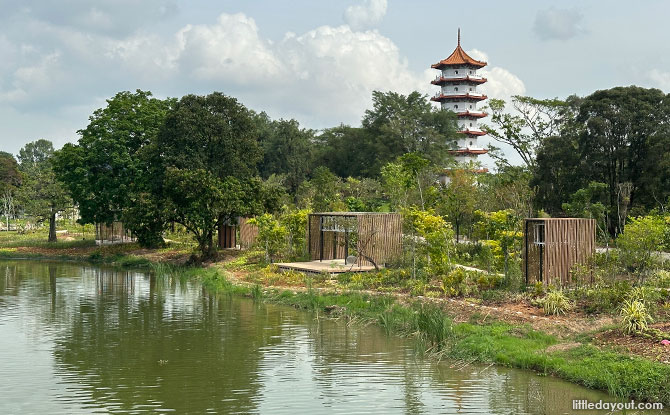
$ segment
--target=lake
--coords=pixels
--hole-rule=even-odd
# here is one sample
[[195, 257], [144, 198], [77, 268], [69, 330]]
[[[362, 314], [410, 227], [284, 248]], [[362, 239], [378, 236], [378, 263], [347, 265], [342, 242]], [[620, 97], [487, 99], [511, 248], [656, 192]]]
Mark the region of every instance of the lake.
[[606, 394], [526, 371], [421, 358], [412, 339], [388, 336], [378, 326], [353, 324], [286, 307], [261, 303], [249, 299], [208, 293], [198, 282], [169, 277], [157, 277], [146, 271], [132, 271], [70, 263], [0, 260], [0, 414], [152, 413], [305, 414], [323, 413], [428, 414], [442, 413], [531, 414], [606, 413], [572, 410], [572, 399], [617, 401]]

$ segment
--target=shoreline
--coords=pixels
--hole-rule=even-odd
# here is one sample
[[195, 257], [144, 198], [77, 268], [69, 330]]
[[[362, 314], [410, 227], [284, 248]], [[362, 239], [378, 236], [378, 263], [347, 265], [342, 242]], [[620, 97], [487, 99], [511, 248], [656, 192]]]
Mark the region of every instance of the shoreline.
[[[552, 333], [548, 330], [537, 329], [529, 322], [502, 319], [495, 313], [484, 314], [487, 308], [449, 299], [438, 299], [372, 290], [314, 287], [308, 277], [302, 286], [261, 285], [238, 277], [251, 275], [251, 271], [232, 271], [227, 267], [230, 261], [194, 266], [183, 266], [186, 255], [171, 256], [166, 260], [155, 251], [145, 250], [101, 249], [75, 248], [76, 254], [70, 249], [50, 249], [51, 255], [44, 252], [45, 248], [33, 249], [25, 246], [21, 249], [0, 249], [0, 260], [40, 260], [61, 261], [144, 269], [150, 268], [159, 275], [178, 275], [198, 279], [211, 293], [238, 295], [272, 303], [282, 304], [336, 318], [344, 318], [366, 324], [373, 323], [382, 327], [388, 334], [415, 337], [427, 354], [473, 363], [493, 364], [520, 369], [528, 369], [540, 374], [554, 376], [593, 389], [604, 391], [620, 399], [634, 399], [638, 401], [659, 402], [670, 407], [670, 391], [665, 380], [670, 379], [670, 365], [643, 357], [624, 354], [593, 343], [593, 331], [567, 333]], [[237, 257], [225, 252], [224, 260]], [[552, 319], [547, 317], [548, 324], [552, 324]]]

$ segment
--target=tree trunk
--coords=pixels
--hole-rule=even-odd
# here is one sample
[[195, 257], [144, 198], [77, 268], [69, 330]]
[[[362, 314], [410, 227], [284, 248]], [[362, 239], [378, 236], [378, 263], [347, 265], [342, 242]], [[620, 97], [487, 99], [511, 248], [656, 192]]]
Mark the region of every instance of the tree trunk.
[[48, 242], [55, 242], [57, 241], [56, 230], [56, 212], [52, 210], [49, 220], [49, 231]]

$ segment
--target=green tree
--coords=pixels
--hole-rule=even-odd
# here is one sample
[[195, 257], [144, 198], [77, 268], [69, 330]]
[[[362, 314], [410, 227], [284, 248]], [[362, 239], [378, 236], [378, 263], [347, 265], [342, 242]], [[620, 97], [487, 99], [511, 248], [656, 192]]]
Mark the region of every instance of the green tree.
[[477, 198], [477, 189], [476, 180], [473, 173], [465, 170], [457, 169], [449, 170], [449, 182], [445, 187], [442, 193], [441, 213], [445, 214], [455, 229], [457, 244], [460, 240], [460, 233], [462, 226], [473, 220]]
[[375, 141], [375, 137], [369, 129], [353, 127], [345, 125], [341, 125], [336, 127], [327, 129], [315, 138], [314, 151], [314, 166], [324, 166], [340, 177], [376, 177], [379, 173], [381, 161], [378, 154], [378, 145]]
[[451, 257], [454, 249], [452, 241], [454, 236], [453, 231], [450, 224], [432, 210], [424, 211], [414, 207], [410, 207], [402, 211], [407, 231], [411, 236], [409, 243], [410, 247], [413, 275], [414, 278], [416, 275], [417, 265], [425, 267], [431, 275], [437, 275], [444, 274], [450, 270], [451, 264]]
[[254, 206], [245, 204], [249, 200], [244, 196], [250, 192], [258, 192], [259, 188], [251, 189], [234, 177], [228, 176], [223, 180], [216, 177], [209, 171], [202, 169], [181, 169], [169, 167], [165, 173], [164, 192], [170, 219], [182, 225], [194, 236], [203, 259], [215, 258], [216, 252], [213, 237], [221, 217], [227, 219], [248, 213]]
[[563, 128], [560, 136], [546, 142], [539, 152], [538, 163], [533, 184], [538, 186], [538, 203], [552, 213], [560, 210], [562, 203], [568, 201], [571, 195], [593, 182], [605, 183], [607, 187], [608, 232], [614, 237], [623, 230], [628, 212], [645, 212], [657, 206], [670, 195], [670, 191], [666, 186], [670, 157], [665, 149], [670, 142], [670, 107], [667, 96], [659, 90], [630, 86], [598, 91], [578, 102], [578, 117]]
[[476, 223], [475, 227], [478, 237], [483, 240], [485, 244], [489, 246], [501, 269], [502, 267], [509, 285], [510, 268], [510, 260], [518, 259], [521, 253], [523, 236], [521, 229], [522, 223], [522, 218], [516, 215], [513, 210], [509, 209], [492, 212], [476, 212], [482, 218]]
[[287, 243], [289, 252], [288, 253], [290, 258], [304, 258], [307, 254], [307, 247], [306, 243], [307, 235], [307, 229], [309, 210], [305, 209], [295, 210], [297, 209], [291, 209], [285, 206], [283, 211], [279, 219], [281, 224], [287, 230]]
[[284, 184], [290, 193], [294, 195], [300, 185], [308, 176], [312, 159], [314, 131], [302, 128], [296, 120], [286, 120], [270, 121], [266, 114], [262, 113], [253, 117], [259, 131], [260, 143], [263, 150], [263, 158], [260, 163], [259, 170], [262, 177], [266, 179], [273, 174], [284, 176]]
[[536, 166], [535, 155], [538, 148], [546, 138], [557, 135], [562, 125], [572, 114], [570, 107], [566, 102], [556, 99], [547, 99], [543, 100], [525, 96], [514, 96], [511, 101], [515, 114], [505, 113], [505, 101], [498, 99], [490, 99], [489, 104], [493, 126], [484, 126], [485, 130], [496, 140], [512, 147], [530, 170]]
[[373, 108], [366, 111], [362, 123], [363, 128], [367, 129], [374, 136], [378, 169], [393, 159], [407, 153], [417, 153], [437, 165], [445, 165], [449, 157], [448, 152], [456, 137], [457, 128], [455, 115], [449, 111], [443, 111], [432, 106], [427, 96], [415, 91], [406, 96], [397, 93], [373, 91]]
[[50, 141], [41, 139], [27, 144], [19, 151], [19, 167], [23, 176], [23, 184], [20, 191], [20, 200], [24, 210], [27, 214], [36, 218], [38, 222], [48, 221], [49, 225], [48, 242], [57, 242], [56, 229], [56, 218], [58, 213], [63, 211], [73, 204], [64, 186], [57, 178], [52, 166], [53, 146]]
[[[259, 213], [263, 210], [262, 182], [256, 178], [257, 166], [263, 155], [257, 140], [257, 130], [249, 110], [236, 100], [216, 91], [206, 96], [187, 95], [181, 98], [167, 115], [163, 126], [157, 136], [155, 147], [163, 176], [161, 192], [168, 207], [168, 215], [185, 226], [198, 242], [203, 260], [216, 255], [213, 247], [213, 236], [218, 224], [229, 221], [237, 216]], [[180, 195], [175, 189], [182, 189], [185, 195]]]
[[86, 128], [78, 131], [80, 137], [77, 144], [67, 144], [56, 153], [54, 165], [58, 176], [67, 186], [80, 211], [82, 223], [110, 223], [122, 219], [135, 234], [143, 245], [155, 245], [162, 240], [161, 234], [165, 223], [159, 201], [151, 197], [158, 175], [153, 157], [152, 145], [169, 109], [174, 105], [174, 99], [160, 100], [152, 97], [151, 92], [138, 90], [133, 93], [128, 91], [120, 92], [107, 101], [107, 105], [93, 113]]
[[342, 188], [342, 193], [349, 211], [358, 211], [362, 212], [369, 211], [378, 211], [382, 206], [384, 202], [383, 198], [381, 185], [379, 181], [369, 178], [357, 179], [349, 176], [344, 182]]
[[21, 183], [21, 175], [17, 161], [12, 154], [4, 152], [0, 152], [0, 198], [2, 205], [2, 211], [5, 216], [6, 225], [6, 229], [9, 230], [10, 224], [9, 225], [10, 216], [15, 215], [15, 198], [17, 190]]
[[609, 213], [606, 205], [607, 201], [607, 184], [596, 182], [590, 182], [587, 188], [580, 189], [571, 196], [570, 202], [563, 203], [562, 207], [564, 212], [569, 215], [575, 217], [587, 218], [596, 220], [598, 232], [600, 237], [607, 239], [607, 218]]
[[495, 211], [508, 209], [512, 209], [517, 217], [531, 217], [534, 215], [533, 210], [533, 204], [536, 193], [536, 189], [529, 184], [533, 176], [526, 166], [520, 166], [498, 165], [498, 169], [496, 173], [492, 174], [479, 174], [477, 177], [478, 186], [477, 205], [482, 211]]
[[315, 212], [336, 211], [342, 211], [346, 210], [346, 206], [342, 199], [341, 189], [342, 185], [341, 179], [324, 166], [320, 166], [315, 169], [311, 179], [303, 184], [299, 190], [300, 204], [304, 207], [308, 207]]
[[617, 239], [617, 246], [620, 251], [620, 259], [624, 267], [631, 271], [636, 273], [643, 278], [653, 269], [658, 259], [656, 251], [660, 250], [664, 240], [665, 222], [662, 217], [649, 215], [649, 216], [632, 218], [626, 227], [624, 232]]

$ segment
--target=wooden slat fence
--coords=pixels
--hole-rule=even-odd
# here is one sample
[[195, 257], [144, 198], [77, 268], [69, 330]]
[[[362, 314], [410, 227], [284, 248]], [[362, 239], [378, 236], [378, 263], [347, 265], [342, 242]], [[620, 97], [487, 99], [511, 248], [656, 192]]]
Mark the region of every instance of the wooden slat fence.
[[[349, 254], [354, 256], [356, 247], [353, 241], [357, 238], [359, 247], [364, 247], [365, 254], [371, 258], [379, 265], [383, 265], [392, 261], [402, 254], [402, 218], [400, 214], [394, 213], [339, 212], [332, 213], [316, 213], [309, 215], [308, 226], [308, 246], [311, 260], [321, 260], [344, 259], [347, 254], [346, 243], [348, 239], [350, 244]], [[356, 229], [349, 233], [328, 231], [321, 231], [322, 218], [326, 217], [351, 218], [355, 219]], [[358, 265], [363, 266], [372, 265], [370, 261], [364, 260], [359, 254]]]
[[[571, 282], [570, 271], [575, 264], [587, 262], [595, 251], [595, 220], [578, 218], [534, 218], [525, 220], [524, 227], [524, 261], [523, 265], [527, 283], [542, 281], [546, 284], [552, 284], [560, 286]], [[538, 231], [538, 226], [544, 230]]]
[[256, 241], [256, 239], [258, 236], [258, 227], [254, 225], [248, 223], [249, 218], [239, 218], [239, 241], [240, 247], [244, 249], [248, 249], [252, 247]]

